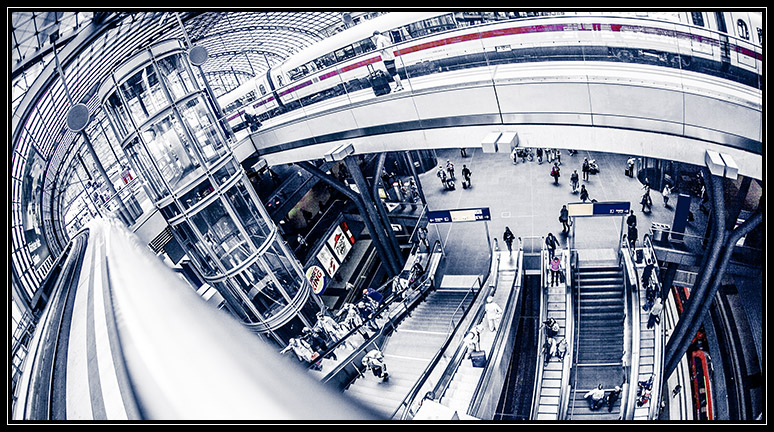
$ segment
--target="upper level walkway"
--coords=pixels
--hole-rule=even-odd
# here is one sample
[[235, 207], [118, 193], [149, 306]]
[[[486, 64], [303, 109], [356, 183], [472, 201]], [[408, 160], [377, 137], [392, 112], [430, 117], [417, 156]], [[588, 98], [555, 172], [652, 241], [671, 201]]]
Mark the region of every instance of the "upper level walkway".
[[367, 88], [311, 104], [267, 120], [259, 130], [241, 139], [233, 148], [237, 158], [243, 161], [257, 152], [271, 165], [316, 159], [342, 144], [353, 144], [356, 154], [417, 149], [461, 147], [481, 147], [482, 140], [491, 132], [512, 132], [517, 134], [517, 145], [523, 147], [563, 148], [626, 154], [678, 161], [703, 166], [707, 149], [730, 155], [738, 167], [739, 175], [762, 179], [762, 92], [757, 89], [705, 74], [650, 65], [607, 62], [539, 62], [485, 66], [414, 77], [404, 82], [406, 90], [377, 97]]

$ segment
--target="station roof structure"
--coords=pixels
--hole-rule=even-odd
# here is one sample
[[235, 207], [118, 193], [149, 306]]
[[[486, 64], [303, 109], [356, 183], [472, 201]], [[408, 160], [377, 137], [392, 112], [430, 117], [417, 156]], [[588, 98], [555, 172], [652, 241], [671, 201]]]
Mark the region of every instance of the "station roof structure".
[[[136, 52], [157, 41], [173, 38], [188, 39], [192, 45], [206, 47], [209, 57], [202, 69], [217, 97], [249, 79], [266, 73], [269, 68], [306, 47], [330, 36], [350, 24], [351, 14], [341, 11], [322, 11], [308, 12], [290, 9], [275, 11], [249, 9], [212, 11], [193, 7], [186, 11], [172, 10], [121, 9], [63, 10], [52, 7], [44, 9], [8, 9], [11, 91], [9, 109], [11, 113], [11, 208], [13, 269], [29, 295], [33, 294], [49, 267], [32, 258], [27, 243], [44, 242], [52, 257], [58, 255], [66, 243], [61, 213], [75, 194], [65, 193], [74, 180], [75, 162], [81, 140], [66, 127], [66, 114], [72, 104], [85, 103], [93, 117], [99, 104], [96, 95], [99, 86], [119, 64]], [[64, 82], [57, 72], [56, 58], [62, 67]]]

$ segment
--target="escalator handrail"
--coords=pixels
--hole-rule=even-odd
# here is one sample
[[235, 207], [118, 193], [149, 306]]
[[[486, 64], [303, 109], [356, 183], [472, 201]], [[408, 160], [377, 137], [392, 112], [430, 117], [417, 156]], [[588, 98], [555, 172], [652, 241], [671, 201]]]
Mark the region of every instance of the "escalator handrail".
[[[636, 383], [636, 378], [632, 379], [635, 371], [639, 371], [640, 336], [639, 301], [640, 285], [638, 271], [634, 259], [634, 251], [630, 247], [625, 234], [624, 235], [622, 249], [622, 259], [626, 275], [624, 278], [625, 296], [625, 300], [630, 306], [631, 314], [626, 318], [625, 322], [629, 322], [631, 328], [630, 349], [625, 351], [628, 358], [625, 359], [629, 365], [628, 375], [625, 380], [630, 384], [628, 390], [627, 397], [621, 399], [622, 407], [621, 406], [622, 419], [627, 420], [633, 419], [634, 415], [634, 398], [636, 394], [636, 388], [632, 384]], [[630, 279], [630, 274], [633, 274], [634, 283]]]
[[[666, 377], [663, 376], [664, 367], [664, 357], [663, 352], [665, 340], [665, 336], [663, 331], [661, 331], [661, 324], [659, 323], [654, 327], [655, 337], [654, 349], [656, 358], [653, 364], [658, 364], [659, 368], [653, 372], [654, 376], [658, 373], [662, 375], [660, 379], [654, 379], [651, 391], [651, 403], [648, 419], [655, 419], [658, 414], [658, 403], [653, 402], [661, 399], [661, 390]], [[658, 265], [655, 265], [650, 279], [655, 281], [658, 295], [661, 296], [662, 288]], [[655, 260], [656, 256], [650, 233], [646, 233], [643, 238], [644, 247], [648, 249], [651, 256]]]
[[545, 332], [541, 330], [547, 316], [547, 308], [545, 303], [548, 299], [545, 295], [546, 283], [546, 268], [545, 259], [547, 259], [545, 244], [543, 241], [540, 254], [540, 281], [539, 300], [540, 308], [537, 325], [537, 351], [535, 375], [533, 386], [532, 405], [531, 416], [534, 420], [537, 416], [537, 410], [539, 406], [539, 398], [541, 390], [541, 385], [543, 373], [544, 355], [542, 349], [545, 343]]
[[[487, 357], [489, 359], [475, 389], [466, 413], [475, 413], [480, 407], [482, 400], [485, 395], [483, 392], [484, 385], [489, 382], [494, 369], [492, 366], [495, 362], [491, 361], [498, 357], [504, 348], [503, 343], [506, 336], [506, 326], [501, 323], [511, 322], [519, 299], [521, 295], [522, 279], [520, 276], [523, 272], [523, 247], [520, 245], [517, 255], [517, 264], [515, 274], [514, 284], [510, 289], [508, 297], [503, 308], [503, 314], [499, 321], [496, 334]], [[493, 354], [499, 351], [498, 355]]]
[[571, 280], [573, 275], [571, 269], [572, 263], [570, 243], [568, 240], [565, 259], [565, 279], [566, 283], [565, 298], [565, 338], [567, 342], [567, 351], [565, 355], [566, 360], [563, 365], [562, 372], [562, 381], [560, 389], [560, 398], [558, 419], [565, 419], [570, 393], [569, 382], [570, 372], [572, 368], [572, 364], [571, 360], [574, 352], [574, 345], [575, 341], [574, 336], [575, 332], [574, 327], [574, 312], [572, 307], [573, 303]]

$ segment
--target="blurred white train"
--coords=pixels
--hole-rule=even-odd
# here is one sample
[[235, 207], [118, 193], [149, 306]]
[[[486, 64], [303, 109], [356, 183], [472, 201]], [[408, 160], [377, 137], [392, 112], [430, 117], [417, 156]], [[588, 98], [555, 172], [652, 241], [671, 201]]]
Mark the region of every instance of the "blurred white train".
[[762, 86], [762, 16], [760, 12], [739, 11], [735, 12], [575, 12], [526, 13], [510, 12], [397, 12], [384, 14], [343, 31], [307, 48], [268, 70], [266, 74], [249, 81], [218, 99], [232, 130], [256, 129], [260, 122], [293, 109], [345, 93], [369, 87], [367, 66], [384, 67], [371, 39], [375, 29], [391, 38], [398, 71], [402, 77], [411, 77], [457, 69], [514, 62], [557, 60], [596, 60], [646, 63], [687, 69], [719, 76], [758, 88]]

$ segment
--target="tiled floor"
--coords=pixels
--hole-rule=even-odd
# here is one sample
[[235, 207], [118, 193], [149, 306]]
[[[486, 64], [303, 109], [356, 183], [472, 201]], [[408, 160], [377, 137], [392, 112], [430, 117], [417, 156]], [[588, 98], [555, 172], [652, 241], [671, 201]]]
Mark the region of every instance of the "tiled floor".
[[[434, 169], [419, 176], [430, 210], [489, 207], [492, 219], [488, 224], [489, 233], [503, 247], [502, 234], [507, 225], [517, 237], [543, 236], [552, 231], [564, 248], [569, 237], [562, 233], [562, 226], [558, 220], [559, 212], [563, 204], [580, 201], [577, 194], [572, 193], [569, 178], [574, 168], [579, 171], [584, 157], [597, 160], [601, 173], [589, 176], [589, 181], [584, 182], [591, 198], [601, 201], [630, 201], [638, 220], [640, 240], [654, 222], [673, 224], [674, 206], [665, 209], [660, 191], [650, 191], [653, 202], [652, 214], [643, 214], [638, 203], [643, 192], [642, 185], [638, 180], [624, 175], [625, 163], [629, 156], [619, 154], [579, 152], [573, 157], [563, 151], [559, 185], [555, 185], [550, 173], [551, 165], [545, 161], [539, 165], [537, 161], [513, 164], [507, 153], [484, 153], [479, 149], [468, 149], [466, 158], [461, 157], [458, 149], [436, 150], [440, 165], [452, 160], [458, 180], [456, 190], [444, 191]], [[441, 237], [447, 254], [446, 274], [479, 274], [485, 272], [488, 263], [486, 226], [483, 222], [451, 223], [428, 227], [431, 241]], [[576, 218], [576, 248], [614, 248], [621, 233], [621, 217], [597, 217], [593, 218]], [[462, 189], [460, 176], [464, 163], [472, 172], [472, 189]], [[677, 198], [673, 193], [670, 201], [673, 205]], [[697, 216], [696, 227], [702, 226]]]

